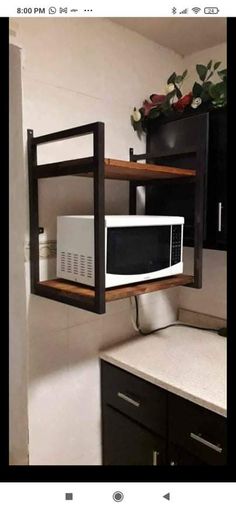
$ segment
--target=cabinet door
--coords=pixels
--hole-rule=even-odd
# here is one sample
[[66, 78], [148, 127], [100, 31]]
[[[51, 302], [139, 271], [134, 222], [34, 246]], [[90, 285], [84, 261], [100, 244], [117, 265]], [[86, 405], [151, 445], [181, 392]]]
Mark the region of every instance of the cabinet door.
[[[202, 168], [204, 175], [204, 195], [203, 200], [204, 204], [203, 223], [203, 237], [205, 242], [207, 230], [206, 221], [206, 188], [208, 156], [208, 145], [209, 113], [203, 113], [199, 115], [184, 116], [180, 119], [174, 120], [157, 120], [151, 124], [147, 134], [147, 153], [153, 163], [171, 166], [175, 166], [181, 168], [196, 169], [198, 162], [198, 155], [200, 156]], [[189, 178], [162, 180], [158, 183], [147, 184], [146, 189], [146, 214], [157, 215], [184, 216], [185, 220], [184, 231], [184, 246], [193, 246], [194, 240], [195, 190], [196, 192], [195, 179]]]
[[227, 192], [226, 188], [227, 182], [227, 163], [226, 159], [227, 123], [227, 118], [226, 109], [218, 109], [210, 113], [209, 140], [209, 150], [208, 173], [208, 217], [207, 222], [209, 231], [208, 235], [210, 243], [215, 248], [223, 249], [226, 248], [227, 224]]
[[169, 448], [168, 457], [168, 464], [171, 466], [176, 466], [180, 465], [185, 466], [195, 466], [204, 465], [204, 463], [199, 459], [188, 452], [182, 448], [173, 444], [170, 444]]
[[165, 464], [165, 441], [160, 437], [151, 433], [145, 428], [109, 406], [105, 405], [103, 412], [103, 465], [161, 465]]
[[[197, 114], [174, 121], [161, 123], [159, 119], [153, 122], [147, 133], [147, 153], [157, 157], [152, 160], [158, 164], [188, 168], [196, 168], [195, 153], [190, 151], [196, 151], [202, 144], [207, 148], [206, 174], [204, 196], [204, 248], [226, 250], [227, 226], [227, 196], [226, 192], [227, 166], [226, 144], [227, 138], [227, 115], [226, 108], [212, 110], [209, 114], [209, 130], [208, 135], [202, 135], [203, 131], [199, 122], [205, 115]], [[146, 214], [155, 215], [179, 215], [185, 217], [184, 246], [194, 246], [194, 185], [191, 179], [181, 180], [162, 180], [164, 182], [146, 185]]]
[[208, 465], [226, 465], [226, 461], [227, 455], [226, 451], [227, 437], [227, 425], [226, 418], [173, 394], [169, 394], [169, 433], [168, 438], [171, 443], [180, 446], [194, 457], [198, 458], [204, 463]]

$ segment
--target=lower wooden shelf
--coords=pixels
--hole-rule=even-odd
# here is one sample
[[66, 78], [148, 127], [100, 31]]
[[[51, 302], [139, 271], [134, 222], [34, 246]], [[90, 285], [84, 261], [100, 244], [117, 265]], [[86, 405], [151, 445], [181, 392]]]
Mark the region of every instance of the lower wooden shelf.
[[[173, 276], [151, 281], [147, 281], [136, 284], [127, 285], [108, 289], [105, 293], [105, 298], [106, 302], [152, 292], [169, 288], [193, 283], [194, 279], [192, 275], [179, 274], [174, 276]], [[74, 301], [83, 299], [88, 303], [93, 302], [95, 295], [94, 290], [86, 286], [62, 279], [54, 279], [37, 283], [36, 288], [36, 294], [67, 303], [73, 299]]]

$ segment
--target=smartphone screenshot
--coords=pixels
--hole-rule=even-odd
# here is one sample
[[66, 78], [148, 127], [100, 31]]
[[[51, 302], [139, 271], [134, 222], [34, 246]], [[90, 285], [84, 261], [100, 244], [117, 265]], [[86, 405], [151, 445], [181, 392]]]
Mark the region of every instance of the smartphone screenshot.
[[5, 412], [6, 433], [1, 464], [0, 506], [7, 511], [18, 505], [20, 509], [75, 509], [132, 510], [151, 509], [196, 510], [208, 506], [234, 508], [236, 488], [233, 470], [235, 448], [233, 429], [234, 404], [232, 394], [233, 361], [230, 300], [233, 278], [231, 271], [232, 216], [229, 209], [232, 171], [227, 154], [234, 144], [228, 141], [234, 132], [230, 127], [234, 99], [227, 105], [233, 78], [227, 76], [234, 64], [235, 30], [235, 5], [220, 0], [214, 4], [173, 2], [165, 4], [122, 2], [113, 5], [103, 2], [24, 2], [20, 0], [0, 6], [2, 47], [6, 67], [2, 73], [6, 119], [1, 126], [9, 142], [9, 341], [6, 345], [6, 388], [10, 383]]

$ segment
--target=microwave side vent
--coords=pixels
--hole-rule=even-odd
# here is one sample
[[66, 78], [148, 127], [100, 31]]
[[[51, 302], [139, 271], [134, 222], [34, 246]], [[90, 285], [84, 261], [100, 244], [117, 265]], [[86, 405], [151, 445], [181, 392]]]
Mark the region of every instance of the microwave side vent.
[[73, 254], [73, 272], [76, 276], [77, 275], [79, 274], [79, 255], [77, 254]]
[[87, 256], [87, 277], [90, 279], [92, 279], [93, 275], [93, 258], [91, 256]]
[[61, 261], [61, 272], [63, 272], [64, 274], [66, 267], [66, 255], [64, 251], [62, 251], [61, 254], [60, 263]]
[[85, 277], [86, 271], [86, 261], [85, 256], [81, 254], [80, 257], [80, 275], [81, 277]]
[[72, 254], [71, 252], [67, 252], [67, 273], [72, 273]]

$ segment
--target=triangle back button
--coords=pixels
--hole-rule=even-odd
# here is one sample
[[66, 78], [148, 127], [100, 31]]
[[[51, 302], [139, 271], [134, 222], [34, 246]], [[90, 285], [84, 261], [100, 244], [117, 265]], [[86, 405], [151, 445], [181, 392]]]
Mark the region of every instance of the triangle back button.
[[170, 493], [168, 493], [164, 495], [163, 498], [168, 499], [166, 500], [170, 500]]

